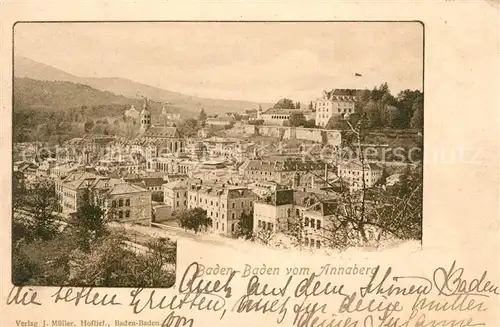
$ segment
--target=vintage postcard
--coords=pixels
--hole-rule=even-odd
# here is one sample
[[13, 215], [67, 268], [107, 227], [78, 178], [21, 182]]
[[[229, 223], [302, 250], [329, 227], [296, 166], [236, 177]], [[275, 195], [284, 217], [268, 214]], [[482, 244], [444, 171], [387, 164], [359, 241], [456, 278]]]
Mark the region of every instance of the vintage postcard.
[[459, 3], [299, 3], [291, 5], [249, 5], [250, 14], [242, 16], [243, 4], [225, 7], [220, 4], [195, 5], [168, 3], [131, 6], [112, 4], [46, 6], [9, 3], [2, 6], [2, 106], [5, 118], [2, 122], [2, 213], [1, 326], [67, 327], [72, 326], [166, 326], [439, 327], [500, 326], [498, 308], [500, 304], [499, 247], [499, 63], [498, 4], [491, 2]]

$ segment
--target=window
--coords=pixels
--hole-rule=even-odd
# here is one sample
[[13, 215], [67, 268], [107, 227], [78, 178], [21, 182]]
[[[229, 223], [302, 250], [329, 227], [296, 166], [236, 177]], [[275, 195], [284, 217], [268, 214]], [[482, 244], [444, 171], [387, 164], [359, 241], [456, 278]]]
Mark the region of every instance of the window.
[[125, 217], [128, 218], [130, 218], [130, 210], [127, 210], [125, 213]]
[[268, 230], [272, 230], [272, 224], [269, 222], [267, 222], [267, 228]]
[[211, 201], [210, 204], [211, 205], [213, 206], [213, 201]]
[[112, 207], [115, 208], [117, 204], [117, 203], [114, 199], [112, 202]]
[[315, 228], [315, 220], [313, 219], [311, 219], [310, 224], [311, 228]]
[[235, 230], [235, 226], [234, 222], [231, 226], [231, 231], [234, 232]]
[[218, 213], [216, 213], [216, 218], [218, 218]]
[[206, 198], [205, 200], [205, 204], [207, 204], [208, 203]]
[[186, 206], [187, 202], [188, 201], [184, 201], [184, 206]]
[[222, 208], [224, 208], [224, 203], [222, 203]]
[[232, 207], [234, 210], [235, 206], [235, 203], [232, 203]]
[[216, 227], [217, 231], [219, 228], [219, 224], [220, 223], [216, 222]]
[[126, 199], [125, 202], [125, 206], [130, 206], [130, 199]]
[[177, 191], [176, 196], [178, 199], [180, 195]]
[[300, 213], [299, 209], [296, 209], [296, 215], [299, 216], [300, 214]]
[[222, 223], [222, 229], [224, 232], [224, 223]]
[[122, 219], [123, 217], [123, 212], [121, 211], [118, 212], [119, 219]]
[[287, 216], [290, 217], [291, 217], [291, 209], [287, 209]]
[[307, 227], [309, 226], [309, 218], [307, 217], [306, 216], [304, 224], [306, 228]]
[[176, 201], [176, 206], [179, 206], [179, 201]]
[[321, 248], [321, 242], [318, 240], [316, 240], [316, 248], [319, 248], [317, 249]]
[[244, 202], [241, 202], [241, 208], [245, 207], [244, 206]]
[[118, 206], [121, 207], [123, 206], [123, 199], [119, 199]]
[[260, 220], [258, 220], [258, 227], [261, 228], [262, 226], [262, 221]]
[[222, 214], [222, 219], [224, 219], [224, 214]]
[[321, 222], [319, 219], [317, 222], [317, 228], [318, 230], [321, 229]]
[[308, 245], [309, 243], [309, 239], [306, 237], [304, 240], [305, 245]]

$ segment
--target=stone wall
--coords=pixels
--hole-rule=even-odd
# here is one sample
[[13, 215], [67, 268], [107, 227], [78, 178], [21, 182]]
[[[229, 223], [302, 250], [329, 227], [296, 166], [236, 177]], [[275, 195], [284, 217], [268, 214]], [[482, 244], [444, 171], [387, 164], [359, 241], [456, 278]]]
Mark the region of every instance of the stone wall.
[[278, 126], [263, 125], [259, 126], [252, 126], [252, 128], [245, 128], [245, 135], [251, 135], [255, 133], [261, 136], [272, 137], [287, 140], [292, 139], [305, 140], [337, 146], [341, 146], [341, 132], [337, 130], [315, 129], [295, 127], [286, 127]]

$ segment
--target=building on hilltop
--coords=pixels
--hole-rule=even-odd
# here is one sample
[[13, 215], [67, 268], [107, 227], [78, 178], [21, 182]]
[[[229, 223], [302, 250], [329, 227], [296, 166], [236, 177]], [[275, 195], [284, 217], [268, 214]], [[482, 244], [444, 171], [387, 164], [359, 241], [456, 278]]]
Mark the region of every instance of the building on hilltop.
[[138, 121], [140, 117], [140, 112], [136, 109], [134, 105], [131, 105], [130, 109], [126, 110], [124, 114], [124, 116], [133, 120], [134, 120]]
[[355, 106], [356, 102], [360, 101], [363, 90], [351, 89], [335, 89], [329, 92], [324, 90], [322, 97], [317, 99], [315, 102], [316, 114], [315, 121], [317, 126], [325, 127], [330, 119], [335, 116], [339, 116], [343, 117], [347, 114], [351, 114], [355, 112]]

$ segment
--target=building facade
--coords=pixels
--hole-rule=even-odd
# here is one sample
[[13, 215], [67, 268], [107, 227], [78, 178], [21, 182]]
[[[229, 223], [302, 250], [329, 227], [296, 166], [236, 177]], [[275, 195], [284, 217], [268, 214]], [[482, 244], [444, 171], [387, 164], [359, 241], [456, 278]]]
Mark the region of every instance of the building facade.
[[365, 163], [364, 170], [360, 162], [347, 162], [339, 165], [338, 169], [339, 173], [338, 174], [341, 179], [347, 182], [351, 190], [358, 190], [363, 188], [363, 177], [364, 179], [364, 184], [365, 188], [369, 188], [379, 181], [382, 176], [383, 172], [382, 168], [376, 164], [372, 163]]
[[113, 179], [85, 172], [73, 172], [63, 179], [56, 179], [55, 187], [56, 189], [56, 195], [61, 205], [62, 213], [70, 215], [76, 213], [81, 206], [85, 204], [86, 197], [90, 197], [97, 201], [107, 213], [120, 221], [125, 222], [129, 221], [149, 223], [151, 217], [151, 192], [136, 185], [130, 184], [118, 179]]
[[326, 236], [328, 229], [324, 226], [330, 226], [333, 218], [337, 203], [333, 194], [314, 192], [307, 192], [295, 190], [277, 190], [267, 198], [254, 202], [254, 232], [258, 232], [263, 230], [272, 233], [280, 233], [285, 234], [293, 238], [300, 244], [304, 246], [319, 248], [323, 246], [326, 242]]
[[360, 100], [361, 90], [347, 89], [336, 89], [329, 92], [324, 92], [322, 97], [315, 101], [316, 115], [315, 120], [316, 126], [325, 127], [330, 119], [335, 116], [339, 116], [344, 117], [355, 112], [355, 104]]
[[258, 197], [246, 187], [240, 187], [233, 185], [213, 183], [209, 184], [199, 181], [189, 186], [187, 194], [188, 199], [187, 201], [189, 209], [198, 207], [207, 211], [207, 216], [211, 221], [211, 228], [213, 232], [230, 237], [235, 236], [237, 225], [243, 214], [250, 214], [253, 207], [253, 203]]
[[187, 200], [187, 196], [188, 182], [185, 180], [176, 180], [163, 185], [164, 203], [172, 208], [172, 211], [186, 210], [188, 206]]

